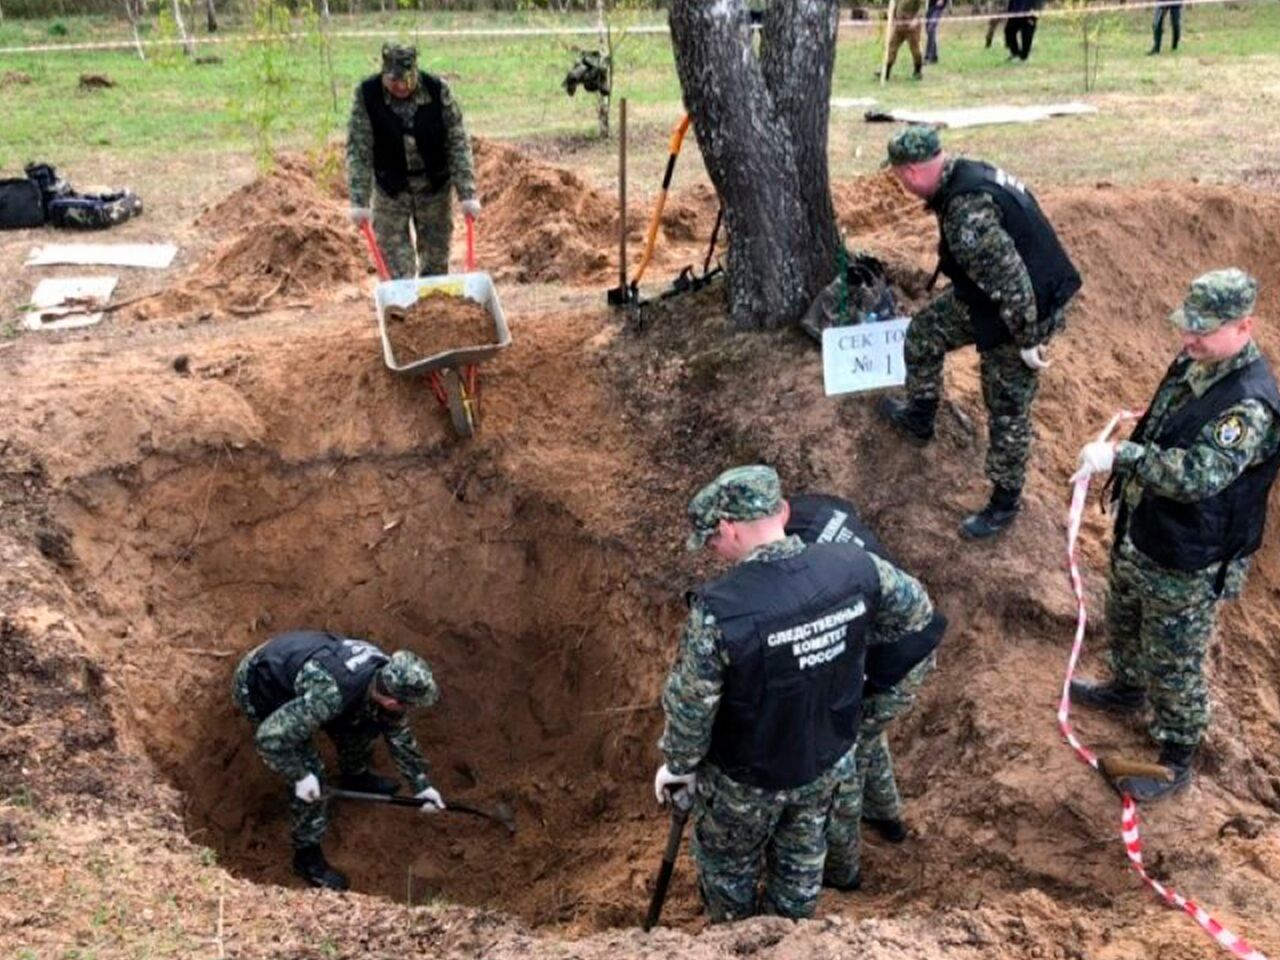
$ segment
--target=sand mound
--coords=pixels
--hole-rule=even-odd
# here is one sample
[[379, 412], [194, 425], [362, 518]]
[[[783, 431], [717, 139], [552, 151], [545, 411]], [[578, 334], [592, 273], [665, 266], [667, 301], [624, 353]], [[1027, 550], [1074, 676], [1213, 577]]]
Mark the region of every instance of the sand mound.
[[272, 170], [203, 211], [196, 225], [220, 239], [210, 252], [181, 275], [163, 294], [140, 303], [131, 313], [135, 319], [252, 315], [272, 308], [312, 306], [335, 287], [358, 282], [371, 272], [359, 235], [347, 219], [344, 206], [338, 198], [332, 162], [317, 162], [295, 154], [280, 157]]

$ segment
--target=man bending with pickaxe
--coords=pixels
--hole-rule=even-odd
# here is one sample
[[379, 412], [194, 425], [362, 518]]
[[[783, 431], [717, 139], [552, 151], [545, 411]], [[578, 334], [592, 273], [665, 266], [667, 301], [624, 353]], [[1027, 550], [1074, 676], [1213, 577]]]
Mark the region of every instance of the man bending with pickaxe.
[[373, 740], [384, 737], [394, 763], [413, 789], [424, 813], [444, 809], [442, 797], [430, 782], [428, 765], [405, 718], [408, 706], [431, 706], [439, 696], [429, 664], [410, 651], [398, 651], [389, 656], [371, 643], [326, 632], [305, 630], [285, 633], [252, 650], [239, 663], [232, 682], [233, 701], [255, 726], [255, 745], [266, 766], [292, 782], [290, 801], [295, 872], [313, 886], [336, 890], [347, 890], [348, 879], [325, 861], [320, 844], [329, 822], [328, 805], [320, 782], [324, 767], [311, 739], [323, 729], [337, 746], [342, 788], [382, 794], [396, 793], [396, 783], [369, 771]]

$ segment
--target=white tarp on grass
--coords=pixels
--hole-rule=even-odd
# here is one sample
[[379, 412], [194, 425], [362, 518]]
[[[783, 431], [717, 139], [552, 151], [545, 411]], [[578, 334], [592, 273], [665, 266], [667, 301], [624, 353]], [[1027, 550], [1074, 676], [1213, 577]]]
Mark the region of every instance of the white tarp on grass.
[[996, 124], [1029, 123], [1045, 120], [1058, 116], [1074, 116], [1095, 114], [1099, 111], [1095, 106], [1079, 102], [1067, 102], [1054, 104], [1017, 106], [1001, 105], [966, 108], [927, 110], [898, 109], [887, 111], [868, 111], [866, 119], [870, 121], [890, 120], [908, 123], [918, 123], [949, 128], [957, 128]]
[[107, 305], [119, 279], [113, 276], [98, 277], [46, 278], [40, 281], [32, 295], [31, 304], [33, 308], [25, 315], [24, 326], [30, 330], [51, 331], [90, 326], [100, 322], [103, 316], [101, 309]]
[[138, 267], [143, 268], [162, 269], [170, 266], [177, 252], [175, 244], [50, 244], [33, 248], [24, 264], [28, 267], [58, 265]]

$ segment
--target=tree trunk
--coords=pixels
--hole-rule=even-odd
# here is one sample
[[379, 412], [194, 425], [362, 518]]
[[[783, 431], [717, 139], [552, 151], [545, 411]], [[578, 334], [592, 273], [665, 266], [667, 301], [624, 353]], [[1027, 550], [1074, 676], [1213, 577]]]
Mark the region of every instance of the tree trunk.
[[206, 0], [206, 10], [207, 32], [214, 33], [219, 30], [215, 4], [215, 0]]
[[321, 16], [325, 21], [330, 20], [331, 16], [329, 0], [321, 0], [320, 8]]
[[[606, 74], [608, 78], [608, 90], [612, 90], [612, 50], [611, 35], [607, 20], [605, 0], [596, 0], [598, 48], [606, 59]], [[599, 92], [597, 96], [597, 108], [598, 134], [601, 139], [608, 140], [610, 135], [610, 94]]]
[[181, 0], [172, 0], [172, 6], [176, 28], [182, 41], [183, 52], [189, 57], [195, 56], [195, 46], [191, 37], [186, 28], [181, 9]]
[[146, 61], [144, 49], [140, 37], [138, 23], [139, 25], [139, 12], [135, 7], [135, 0], [124, 0], [124, 8], [131, 27], [135, 48], [140, 60]]
[[753, 50], [745, 0], [671, 0], [670, 25], [678, 74], [707, 170], [723, 207], [729, 240], [728, 267], [730, 322], [734, 329], [772, 329], [796, 323], [817, 294], [835, 276], [839, 238], [830, 192], [827, 154], [829, 107], [839, 11], [837, 0], [775, 0], [766, 7], [759, 56]]

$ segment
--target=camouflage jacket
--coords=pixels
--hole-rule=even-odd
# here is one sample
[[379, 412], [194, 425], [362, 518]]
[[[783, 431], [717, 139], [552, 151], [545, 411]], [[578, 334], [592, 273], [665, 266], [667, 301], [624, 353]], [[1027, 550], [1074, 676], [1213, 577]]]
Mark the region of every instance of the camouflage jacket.
[[[678, 773], [694, 772], [708, 751], [728, 663], [723, 634], [712, 613], [695, 599], [691, 605], [675, 662], [667, 678], [662, 700], [666, 716], [666, 727], [659, 744], [671, 772]], [[871, 554], [881, 585], [881, 604], [866, 641], [870, 644], [895, 642], [904, 635], [924, 628], [933, 616], [933, 608], [925, 589], [915, 578]], [[797, 555], [807, 548], [798, 536], [788, 536], [783, 540], [760, 547], [741, 562], [767, 562]]]
[[[969, 278], [989, 297], [999, 305], [1001, 317], [1019, 347], [1030, 347], [1043, 342], [1048, 334], [1041, 328], [1032, 280], [1011, 236], [1003, 227], [1000, 209], [996, 201], [984, 192], [965, 193], [953, 199], [939, 215], [939, 229], [944, 233], [953, 257]], [[943, 184], [953, 174], [955, 161], [948, 158], [943, 167]]]
[[[351, 207], [369, 207], [374, 185], [373, 150], [373, 127], [362, 95], [361, 86], [356, 84], [349, 122], [346, 149], [347, 174]], [[442, 109], [447, 138], [451, 182], [460, 201], [476, 196], [476, 181], [470, 140], [465, 128], [461, 109], [454, 98], [447, 83], [441, 78]], [[418, 107], [431, 103], [431, 94], [420, 83], [409, 97], [399, 100], [383, 90], [382, 94], [393, 113], [407, 121], [411, 120]], [[408, 161], [410, 188], [416, 194], [430, 189], [424, 172], [425, 166], [412, 135], [405, 137], [406, 157]]]
[[[266, 765], [286, 779], [295, 781], [310, 773], [320, 775], [322, 771], [311, 769], [309, 744], [314, 735], [323, 727], [338, 717], [343, 702], [337, 682], [324, 668], [313, 662], [308, 662], [299, 671], [294, 682], [296, 697], [272, 712], [258, 727], [255, 736], [255, 744]], [[381, 709], [371, 699], [365, 699], [344, 722], [341, 728], [332, 732], [340, 737], [346, 734], [372, 737], [380, 735], [386, 740], [390, 754], [398, 770], [417, 793], [430, 785], [429, 768], [404, 713], [396, 714]]]
[[[1237, 479], [1247, 469], [1268, 458], [1280, 444], [1280, 425], [1265, 402], [1250, 399], [1231, 406], [1202, 429], [1195, 445], [1185, 448], [1167, 448], [1124, 441], [1116, 445], [1114, 471], [1123, 499], [1131, 508], [1136, 506], [1145, 490], [1175, 501], [1193, 502], [1216, 495]], [[1189, 401], [1200, 396], [1227, 374], [1248, 364], [1261, 355], [1252, 340], [1237, 355], [1222, 361], [1189, 363], [1178, 377], [1169, 377], [1162, 382], [1150, 406], [1150, 429], [1158, 432], [1160, 425]], [[1248, 566], [1248, 557], [1234, 562], [1225, 595], [1237, 594]], [[1127, 535], [1119, 546], [1127, 553], [1140, 554], [1128, 541]]]

